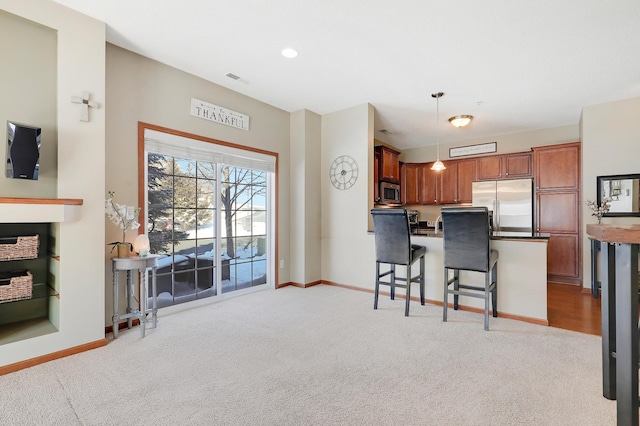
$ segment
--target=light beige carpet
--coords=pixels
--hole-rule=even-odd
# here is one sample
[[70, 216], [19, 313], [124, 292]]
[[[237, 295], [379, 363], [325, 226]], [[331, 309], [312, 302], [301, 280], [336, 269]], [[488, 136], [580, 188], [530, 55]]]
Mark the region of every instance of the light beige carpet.
[[489, 333], [483, 330], [482, 314], [449, 310], [449, 322], [442, 323], [442, 307], [411, 302], [411, 317], [403, 317], [404, 300], [381, 297], [378, 311], [372, 310], [373, 294], [323, 285], [304, 289], [288, 287], [279, 290], [259, 292], [167, 315], [160, 312], [158, 327], [141, 340], [138, 328], [122, 332], [119, 338], [104, 347], [0, 377], [0, 425], [498, 425], [615, 425], [615, 402], [602, 398], [600, 337], [491, 317]]

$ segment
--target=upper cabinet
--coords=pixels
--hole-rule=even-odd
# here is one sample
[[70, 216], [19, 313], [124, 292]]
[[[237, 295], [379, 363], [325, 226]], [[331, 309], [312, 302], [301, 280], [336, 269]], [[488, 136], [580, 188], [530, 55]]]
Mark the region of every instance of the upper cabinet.
[[494, 180], [501, 179], [503, 174], [502, 167], [502, 161], [501, 156], [496, 155], [494, 156], [489, 156], [477, 158], [478, 176], [478, 180]]
[[380, 201], [379, 186], [379, 177], [380, 157], [380, 153], [378, 150], [374, 150], [374, 167], [373, 171], [374, 177], [373, 181], [374, 185], [374, 203], [378, 203]]
[[531, 152], [521, 152], [523, 153], [508, 154], [487, 156], [477, 158], [477, 164], [478, 168], [477, 175], [477, 180], [493, 180], [510, 179], [532, 177], [532, 156]]
[[567, 189], [574, 190], [580, 187], [580, 142], [533, 148], [535, 163], [536, 191]]
[[472, 203], [472, 182], [477, 180], [477, 162], [476, 158], [469, 158], [471, 159], [458, 160], [457, 165], [457, 199], [456, 203]]
[[502, 156], [502, 158], [506, 179], [532, 177], [532, 152], [523, 152], [525, 153], [507, 154]]
[[400, 168], [399, 157], [400, 153], [388, 147], [380, 145], [375, 147], [375, 152], [377, 152], [380, 159], [378, 179], [381, 181], [386, 181], [396, 183], [400, 183]]
[[420, 185], [422, 173], [423, 165], [416, 163], [405, 163], [401, 165], [401, 203], [411, 205], [422, 204], [421, 185]]
[[435, 172], [437, 175], [437, 179], [440, 180], [438, 199], [438, 204], [454, 204], [458, 202], [458, 161], [449, 161], [445, 166], [447, 168], [439, 172]]
[[[496, 180], [532, 177], [533, 168], [532, 163], [532, 152], [521, 152], [507, 154], [444, 160], [446, 169], [438, 172], [431, 170], [432, 163], [406, 163], [401, 165], [401, 203], [407, 205], [425, 205], [468, 204], [472, 203], [472, 182], [479, 180]], [[383, 147], [377, 147], [382, 163]], [[382, 174], [383, 164], [379, 168], [379, 174]], [[380, 180], [389, 180], [381, 177]]]

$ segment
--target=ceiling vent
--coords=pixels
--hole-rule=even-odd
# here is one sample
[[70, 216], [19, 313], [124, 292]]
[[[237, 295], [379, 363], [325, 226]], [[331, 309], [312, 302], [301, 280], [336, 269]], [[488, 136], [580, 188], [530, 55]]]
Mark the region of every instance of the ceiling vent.
[[240, 78], [240, 77], [236, 75], [231, 73], [227, 73], [226, 76], [230, 78], [235, 80], [239, 80]]

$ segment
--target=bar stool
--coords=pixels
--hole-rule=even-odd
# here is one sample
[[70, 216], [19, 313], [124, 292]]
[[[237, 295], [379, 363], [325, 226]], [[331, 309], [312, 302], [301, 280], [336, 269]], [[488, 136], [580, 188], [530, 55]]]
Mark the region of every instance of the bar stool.
[[[420, 283], [420, 304], [425, 305], [425, 259], [426, 247], [410, 243], [410, 227], [406, 209], [371, 209], [372, 219], [373, 217], [376, 251], [376, 278], [374, 300], [374, 310], [378, 307], [379, 288], [381, 284], [390, 286], [390, 296], [393, 301], [395, 297], [395, 287], [406, 288], [405, 316], [409, 315], [410, 292], [412, 283]], [[414, 277], [411, 276], [412, 264], [419, 259], [420, 261], [420, 274]], [[396, 273], [396, 265], [406, 265], [406, 277], [398, 277]], [[380, 273], [380, 264], [390, 264], [390, 271]], [[380, 280], [389, 274], [390, 281]], [[401, 285], [398, 281], [406, 283]]]
[[[490, 248], [489, 217], [488, 209], [484, 207], [453, 207], [442, 209], [444, 258], [444, 290], [443, 321], [447, 322], [448, 294], [454, 294], [454, 309], [458, 310], [458, 300], [460, 295], [485, 299], [484, 313], [484, 329], [489, 330], [489, 299], [491, 299], [494, 317], [498, 317], [497, 306], [497, 263], [499, 255], [498, 251]], [[480, 272], [484, 274], [485, 282], [483, 287], [460, 283], [460, 270]], [[449, 279], [449, 270], [453, 270], [453, 277]], [[449, 287], [453, 284], [453, 288]]]

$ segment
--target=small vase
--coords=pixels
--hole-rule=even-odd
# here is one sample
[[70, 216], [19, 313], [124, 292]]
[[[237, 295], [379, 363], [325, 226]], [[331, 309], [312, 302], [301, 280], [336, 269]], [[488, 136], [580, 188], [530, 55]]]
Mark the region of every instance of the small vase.
[[130, 247], [131, 247], [129, 243], [118, 243], [117, 246], [117, 257], [120, 258], [124, 258], [129, 257], [130, 253]]
[[596, 216], [598, 224], [601, 224], [602, 218], [601, 216]]

